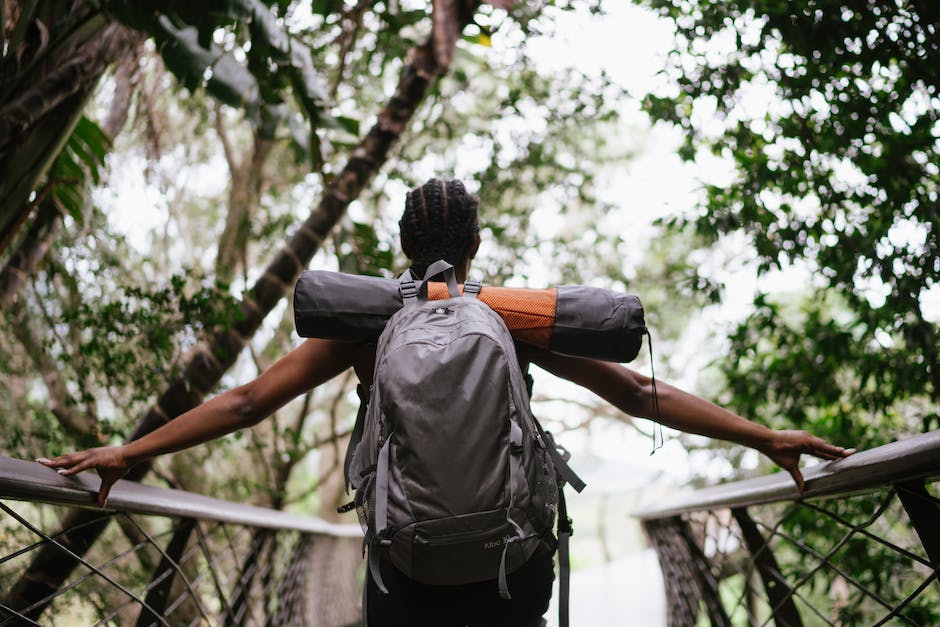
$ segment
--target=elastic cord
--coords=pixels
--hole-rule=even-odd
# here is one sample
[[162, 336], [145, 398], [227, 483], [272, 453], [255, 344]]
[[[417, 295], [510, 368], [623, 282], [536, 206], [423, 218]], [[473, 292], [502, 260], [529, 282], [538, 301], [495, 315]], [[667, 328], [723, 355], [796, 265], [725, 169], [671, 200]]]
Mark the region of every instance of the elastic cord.
[[[658, 398], [654, 366], [652, 338], [648, 329], [646, 333], [650, 358], [651, 382], [653, 393], [653, 404], [655, 415], [653, 435], [653, 447], [650, 453], [651, 456], [664, 445], [664, 440], [661, 423], [662, 421]], [[657, 445], [657, 432], [659, 436], [659, 442]]]

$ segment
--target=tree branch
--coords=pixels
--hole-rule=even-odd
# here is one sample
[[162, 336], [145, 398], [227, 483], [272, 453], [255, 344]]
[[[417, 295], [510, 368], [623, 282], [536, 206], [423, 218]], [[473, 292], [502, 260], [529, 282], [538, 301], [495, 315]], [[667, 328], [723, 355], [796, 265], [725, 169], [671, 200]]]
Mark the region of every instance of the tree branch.
[[336, 72], [329, 91], [329, 97], [331, 101], [335, 101], [337, 91], [343, 79], [348, 55], [357, 40], [365, 10], [373, 4], [368, 0], [360, 0], [357, 4], [344, 14], [344, 24], [340, 33], [337, 38], [340, 44], [339, 59]]
[[48, 394], [51, 412], [65, 432], [71, 435], [80, 446], [101, 446], [106, 440], [99, 428], [96, 416], [80, 412], [75, 410], [76, 403], [69, 393], [66, 382], [59, 367], [49, 356], [35, 336], [29, 322], [25, 306], [21, 303], [16, 303], [11, 311], [13, 318], [12, 330], [32, 363], [34, 368], [40, 375]]
[[235, 155], [227, 129], [223, 120], [222, 105], [215, 101], [213, 107], [213, 126], [218, 136], [223, 149], [224, 155], [233, 180], [242, 174], [242, 168]]

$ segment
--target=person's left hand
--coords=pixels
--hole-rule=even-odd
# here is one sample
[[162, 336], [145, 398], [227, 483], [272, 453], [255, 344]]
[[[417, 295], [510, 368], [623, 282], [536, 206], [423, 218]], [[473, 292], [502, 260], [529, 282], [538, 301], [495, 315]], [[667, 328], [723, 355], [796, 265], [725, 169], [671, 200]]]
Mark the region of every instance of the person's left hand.
[[758, 449], [793, 477], [800, 494], [804, 492], [805, 482], [799, 467], [800, 454], [806, 453], [824, 459], [831, 460], [843, 458], [854, 453], [856, 449], [849, 449], [834, 445], [821, 438], [800, 430], [780, 430], [774, 432], [774, 436], [768, 445]]

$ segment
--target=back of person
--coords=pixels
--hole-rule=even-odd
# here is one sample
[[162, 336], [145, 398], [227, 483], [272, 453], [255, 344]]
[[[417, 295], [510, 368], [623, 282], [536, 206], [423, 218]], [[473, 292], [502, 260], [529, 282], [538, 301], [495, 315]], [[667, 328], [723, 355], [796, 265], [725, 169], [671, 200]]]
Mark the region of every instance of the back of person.
[[[366, 531], [369, 561], [364, 607], [369, 625], [539, 625], [551, 597], [555, 540], [551, 531], [557, 511], [558, 489], [548, 446], [528, 407], [528, 392], [511, 337], [500, 317], [475, 298], [480, 286], [468, 281], [461, 297], [452, 265], [441, 261], [429, 265], [418, 258], [416, 265], [424, 280], [416, 283], [410, 272], [402, 276], [403, 308], [390, 319], [379, 341], [367, 408], [356, 428], [347, 465], [348, 478], [357, 491], [356, 503]], [[476, 199], [465, 192], [461, 183], [435, 180], [409, 194], [402, 223], [403, 246], [411, 253], [448, 254], [464, 273], [476, 246]], [[427, 303], [427, 280], [444, 271], [451, 299]], [[455, 250], [442, 251], [440, 244], [463, 244]]]
[[[379, 556], [378, 565], [387, 594], [380, 590], [367, 568], [363, 604], [364, 617], [372, 627], [394, 626], [399, 627], [455, 627], [474, 626], [497, 627], [534, 627], [544, 624], [542, 617], [549, 608], [555, 576], [555, 541], [550, 535], [544, 543], [539, 544], [530, 558], [516, 570], [508, 574], [507, 585], [512, 594], [510, 599], [502, 599], [498, 593], [498, 575], [481, 582], [461, 585], [439, 585], [422, 583], [407, 576], [394, 566], [387, 557]], [[356, 368], [365, 389], [371, 388], [375, 361], [375, 347], [358, 351]], [[460, 569], [461, 564], [453, 563], [451, 568]]]

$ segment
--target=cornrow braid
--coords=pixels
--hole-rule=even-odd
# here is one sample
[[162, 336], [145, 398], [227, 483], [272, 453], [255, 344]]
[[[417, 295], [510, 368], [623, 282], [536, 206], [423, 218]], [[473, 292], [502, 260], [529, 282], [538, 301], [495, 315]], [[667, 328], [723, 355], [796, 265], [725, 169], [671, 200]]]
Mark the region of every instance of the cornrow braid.
[[406, 193], [405, 210], [399, 223], [403, 245], [412, 259], [411, 269], [416, 276], [422, 276], [429, 265], [439, 259], [443, 259], [456, 266], [465, 260], [479, 231], [478, 214], [479, 199], [474, 195], [469, 194], [461, 181], [432, 178], [423, 185]]

